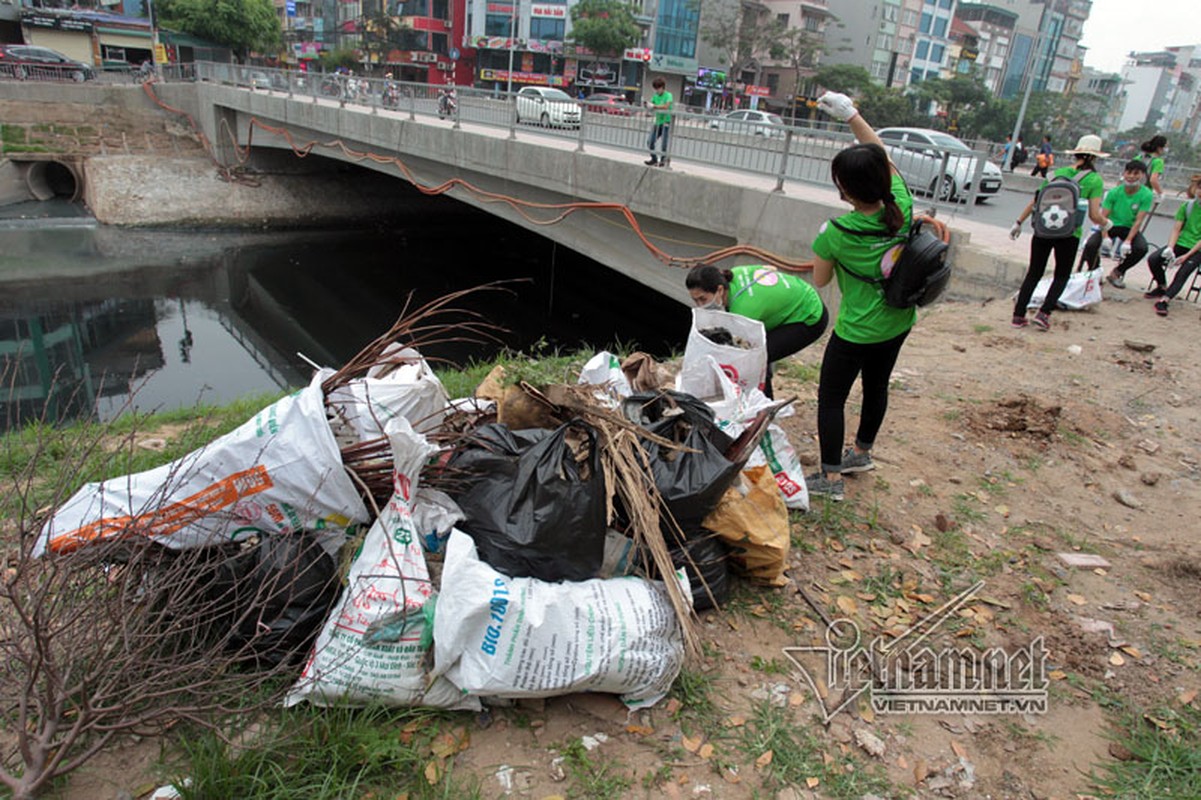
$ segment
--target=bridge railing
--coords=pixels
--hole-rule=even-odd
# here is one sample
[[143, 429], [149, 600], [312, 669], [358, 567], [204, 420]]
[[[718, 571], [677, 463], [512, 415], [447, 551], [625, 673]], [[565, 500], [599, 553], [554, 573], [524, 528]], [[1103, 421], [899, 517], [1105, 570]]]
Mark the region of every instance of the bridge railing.
[[[554, 113], [544, 126], [541, 115], [524, 114], [518, 122], [516, 92], [399, 81], [382, 78], [310, 72], [198, 61], [190, 73], [162, 76], [167, 79], [202, 80], [317, 102], [337, 102], [341, 107], [374, 114], [397, 114], [410, 118], [441, 118], [456, 128], [464, 123], [509, 129], [511, 137], [526, 131], [575, 141], [578, 151], [594, 145], [648, 154], [647, 142], [654, 112], [634, 106], [601, 111], [573, 99], [561, 102], [580, 108], [579, 123], [553, 124]], [[835, 154], [856, 141], [845, 124], [820, 122], [807, 127], [734, 121], [712, 115], [678, 111], [673, 112], [667, 155], [674, 161], [688, 161], [773, 177], [780, 191], [788, 180], [831, 186], [830, 163]], [[967, 204], [959, 213], [969, 212], [977, 199], [985, 153], [972, 152], [970, 163], [963, 152], [924, 147], [920, 153], [926, 172], [906, 166], [917, 161], [917, 155], [897, 146], [892, 154], [915, 193], [927, 193], [929, 203]], [[940, 196], [942, 184], [929, 178], [946, 173], [959, 175], [957, 196]], [[440, 95], [449, 88], [454, 90], [454, 105], [440, 103]], [[964, 174], [961, 163], [971, 165]]]

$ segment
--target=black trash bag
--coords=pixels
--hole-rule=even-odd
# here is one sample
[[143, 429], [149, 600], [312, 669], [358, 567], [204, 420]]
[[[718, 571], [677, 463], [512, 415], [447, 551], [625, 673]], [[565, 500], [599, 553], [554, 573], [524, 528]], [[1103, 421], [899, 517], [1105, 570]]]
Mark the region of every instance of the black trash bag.
[[230, 650], [265, 664], [275, 664], [304, 658], [339, 595], [340, 587], [335, 560], [327, 554], [312, 534], [302, 532], [290, 535], [266, 535], [255, 545], [223, 560], [218, 566], [208, 593], [233, 629], [226, 641]]
[[740, 472], [740, 465], [729, 460], [724, 454], [734, 441], [718, 427], [711, 407], [693, 396], [672, 391], [631, 395], [622, 403], [625, 416], [655, 434], [699, 452], [689, 452], [668, 448], [646, 439], [641, 442], [647, 453], [656, 486], [672, 516], [682, 528], [699, 527], [704, 518], [714, 509]]
[[677, 545], [669, 550], [675, 568], [684, 568], [690, 584], [694, 610], [699, 611], [724, 605], [729, 598], [730, 588], [730, 575], [728, 561], [729, 550], [720, 537], [711, 532], [703, 531], [703, 535], [691, 536], [681, 545]]
[[606, 526], [606, 495], [595, 429], [577, 419], [552, 431], [536, 430], [512, 431], [500, 422], [481, 426], [448, 463], [448, 467], [475, 473], [458, 493], [449, 491], [467, 517], [459, 526], [474, 539], [481, 558], [498, 571], [513, 577], [532, 577], [547, 581], [582, 581], [597, 575], [603, 563]]

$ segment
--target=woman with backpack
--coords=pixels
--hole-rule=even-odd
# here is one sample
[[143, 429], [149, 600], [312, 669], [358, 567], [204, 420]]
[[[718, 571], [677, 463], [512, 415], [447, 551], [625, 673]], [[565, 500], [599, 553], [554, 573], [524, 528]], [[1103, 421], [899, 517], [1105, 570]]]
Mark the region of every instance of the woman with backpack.
[[[1050, 318], [1071, 275], [1075, 255], [1079, 247], [1084, 221], [1076, 208], [1064, 208], [1039, 202], [1053, 196], [1046, 192], [1048, 186], [1064, 181], [1076, 184], [1080, 204], [1087, 203], [1087, 218], [1106, 232], [1113, 224], [1101, 211], [1101, 202], [1104, 191], [1103, 179], [1096, 171], [1095, 160], [1109, 155], [1100, 150], [1102, 139], [1095, 135], [1085, 135], [1080, 138], [1075, 148], [1067, 152], [1074, 160], [1073, 165], [1056, 169], [1050, 181], [1044, 181], [1034, 198], [1021, 212], [1010, 231], [1010, 239], [1019, 239], [1025, 219], [1037, 214], [1031, 241], [1029, 265], [1014, 306], [1012, 327], [1023, 328], [1029, 324], [1027, 317], [1030, 300], [1046, 269], [1047, 262], [1052, 252], [1056, 255], [1053, 279], [1041, 306], [1032, 321], [1036, 328], [1045, 331], [1050, 329]], [[1064, 224], [1065, 215], [1075, 215], [1074, 231], [1069, 222]]]
[[[1147, 299], [1156, 299], [1155, 310], [1159, 316], [1168, 316], [1169, 301], [1179, 294], [1188, 280], [1201, 264], [1201, 212], [1196, 207], [1201, 196], [1201, 174], [1195, 174], [1191, 177], [1187, 192], [1188, 200], [1176, 211], [1174, 224], [1167, 246], [1148, 257], [1148, 266], [1152, 274], [1155, 286], [1144, 295]], [[1165, 267], [1179, 265], [1170, 286], [1165, 287], [1166, 281]]]
[[[877, 282], [890, 273], [912, 224], [912, 199], [906, 184], [890, 160], [877, 134], [844, 94], [828, 92], [819, 97], [818, 108], [838, 120], [847, 122], [858, 143], [838, 152], [831, 164], [832, 179], [842, 198], [853, 210], [822, 225], [814, 242], [813, 282], [820, 288], [836, 279], [841, 295], [835, 327], [823, 354], [818, 391], [818, 432], [821, 457], [820, 470], [806, 479], [809, 491], [836, 501], [844, 499], [843, 474], [874, 470], [871, 451], [886, 414], [890, 378], [902, 345], [916, 321], [916, 309], [889, 307]], [[853, 446], [844, 451], [845, 407], [851, 388], [859, 377], [862, 391], [860, 418]]]

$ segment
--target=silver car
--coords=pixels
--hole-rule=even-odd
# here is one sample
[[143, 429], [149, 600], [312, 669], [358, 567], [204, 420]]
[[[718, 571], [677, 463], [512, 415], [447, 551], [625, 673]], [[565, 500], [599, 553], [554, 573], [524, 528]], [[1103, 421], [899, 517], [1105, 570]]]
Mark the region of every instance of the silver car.
[[[969, 194], [981, 157], [958, 139], [941, 131], [917, 128], [884, 128], [877, 132], [887, 148], [891, 159], [912, 190], [934, 196], [943, 201], [961, 200]], [[996, 165], [984, 158], [976, 202], [982, 202], [1002, 189], [1002, 172]]]
[[547, 87], [523, 87], [516, 96], [516, 111], [518, 123], [525, 121], [536, 122], [545, 127], [579, 127], [582, 115], [582, 107], [561, 89]]
[[711, 129], [740, 133], [750, 135], [762, 136], [766, 138], [783, 137], [785, 124], [782, 118], [776, 114], [758, 110], [736, 110], [725, 114], [709, 123]]

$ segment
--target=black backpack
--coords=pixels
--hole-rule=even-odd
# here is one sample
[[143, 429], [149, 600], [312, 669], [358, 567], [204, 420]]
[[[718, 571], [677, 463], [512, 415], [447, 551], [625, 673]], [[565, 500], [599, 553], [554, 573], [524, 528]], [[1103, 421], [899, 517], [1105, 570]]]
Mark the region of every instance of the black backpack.
[[897, 242], [905, 241], [904, 247], [889, 275], [880, 279], [858, 274], [842, 264], [843, 269], [851, 276], [861, 281], [880, 286], [886, 305], [900, 309], [926, 306], [938, 299], [948, 286], [951, 276], [951, 265], [947, 262], [948, 244], [923, 227], [921, 221], [911, 221], [908, 237], [890, 236], [886, 231], [850, 229], [832, 219], [831, 223], [839, 230], [849, 235], [894, 238]]
[[1031, 217], [1034, 236], [1050, 239], [1059, 239], [1075, 235], [1076, 229], [1082, 225], [1087, 211], [1087, 203], [1082, 203], [1080, 188], [1080, 182], [1090, 171], [1081, 169], [1071, 178], [1060, 177], [1054, 178], [1037, 192]]

